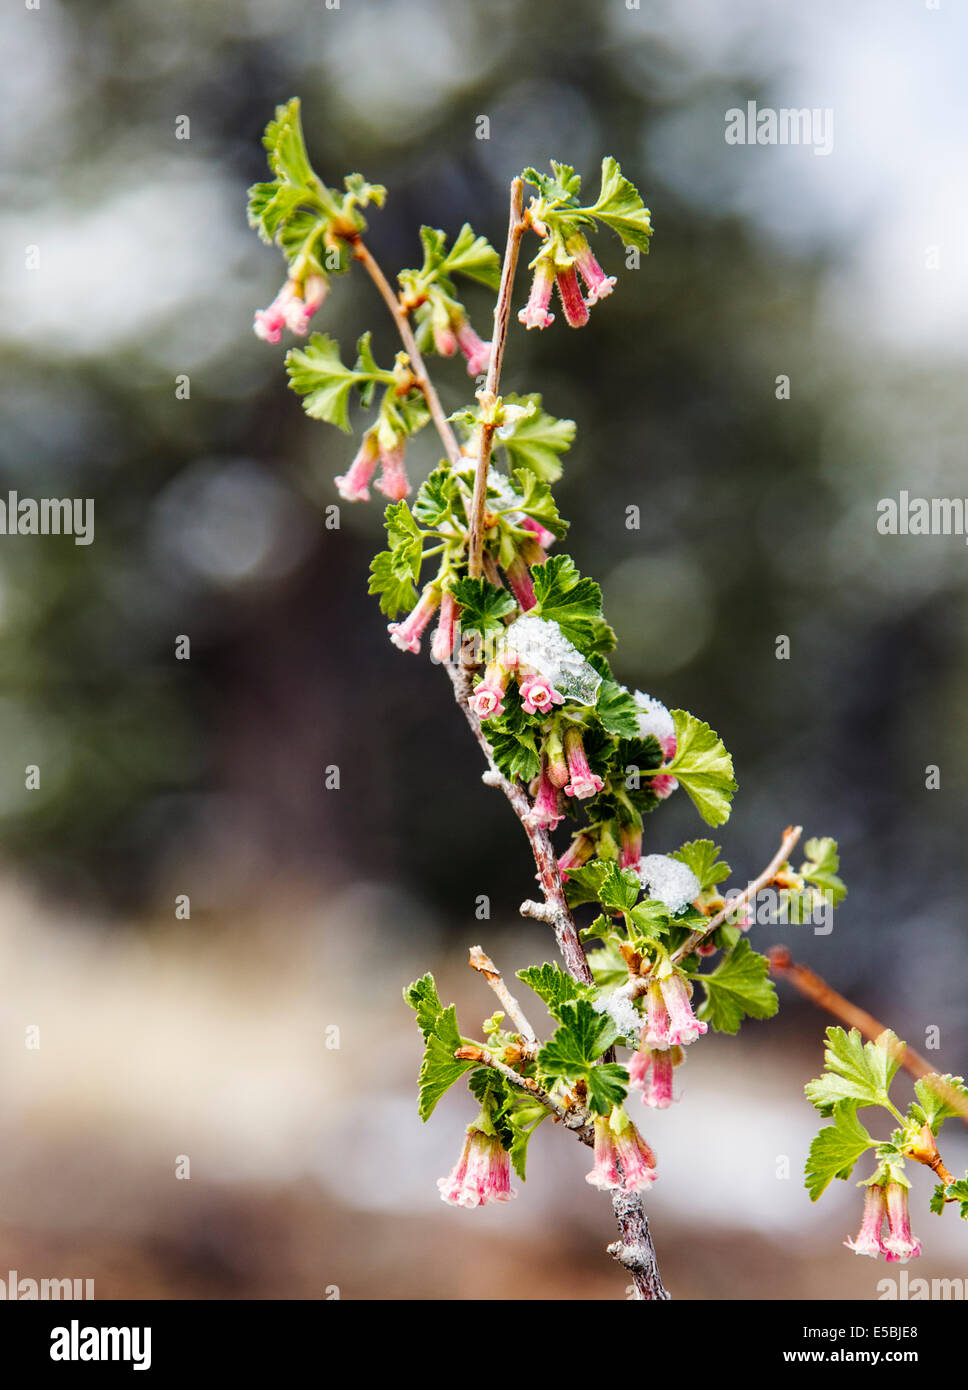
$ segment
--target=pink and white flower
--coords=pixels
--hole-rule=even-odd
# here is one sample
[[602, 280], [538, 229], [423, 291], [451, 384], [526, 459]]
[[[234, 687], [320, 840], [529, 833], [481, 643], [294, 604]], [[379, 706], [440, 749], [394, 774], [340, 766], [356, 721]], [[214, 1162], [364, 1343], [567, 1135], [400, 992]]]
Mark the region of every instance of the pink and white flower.
[[475, 689], [468, 702], [468, 706], [482, 722], [493, 717], [498, 717], [504, 713], [503, 697], [508, 684], [508, 672], [500, 662], [492, 662], [487, 665], [484, 676]]
[[686, 1046], [707, 1033], [709, 1025], [696, 1019], [691, 1006], [689, 988], [684, 979], [677, 971], [660, 981], [662, 995], [669, 1014], [669, 1039], [670, 1045]]
[[253, 326], [256, 336], [265, 341], [275, 344], [281, 340], [282, 330], [286, 326], [288, 306], [297, 296], [297, 288], [294, 282], [287, 281], [267, 308], [255, 312]]
[[566, 240], [565, 248], [569, 255], [573, 256], [575, 265], [586, 285], [588, 292], [586, 303], [589, 307], [611, 294], [616, 282], [615, 276], [606, 276], [594, 255], [586, 238], [580, 233]]
[[467, 371], [470, 376], [477, 376], [487, 370], [491, 353], [491, 343], [483, 341], [466, 319], [461, 319], [456, 325], [456, 341], [467, 361]]
[[564, 702], [564, 698], [549, 681], [536, 673], [519, 678], [518, 682], [523, 708], [528, 714], [545, 713]]
[[889, 1182], [886, 1187], [886, 1200], [889, 1231], [882, 1243], [889, 1262], [906, 1263], [908, 1259], [921, 1256], [921, 1242], [912, 1235], [908, 1205], [908, 1188], [899, 1182]]
[[587, 799], [596, 795], [603, 790], [604, 784], [602, 779], [591, 771], [585, 752], [580, 729], [572, 724], [566, 731], [564, 737], [564, 748], [568, 766], [570, 782], [564, 788], [566, 794], [580, 800]]
[[535, 606], [536, 602], [533, 584], [529, 568], [523, 557], [518, 553], [510, 563], [505, 570], [509, 585], [522, 612], [527, 612]]
[[549, 777], [556, 787], [564, 788], [568, 782], [569, 776], [568, 766], [563, 744], [556, 728], [552, 728], [545, 740], [543, 748], [544, 756], [547, 762]]
[[668, 1108], [673, 1102], [673, 1073], [677, 1058], [681, 1060], [681, 1053], [678, 1048], [651, 1049], [643, 1042], [630, 1060], [629, 1067], [631, 1086], [641, 1091], [643, 1105], [658, 1109]]
[[589, 316], [588, 308], [582, 295], [574, 265], [563, 268], [558, 268], [556, 277], [558, 289], [566, 321], [573, 329], [587, 324]]
[[671, 1047], [670, 1020], [667, 1006], [659, 982], [651, 979], [646, 994], [647, 1022], [642, 1038], [642, 1044], [651, 1050], [666, 1050]]
[[621, 1111], [612, 1113], [617, 1119], [596, 1116], [594, 1123], [594, 1167], [586, 1176], [586, 1182], [603, 1190], [615, 1190], [629, 1192], [640, 1191], [650, 1186], [657, 1178], [655, 1155], [625, 1114]]
[[496, 1136], [487, 1134], [474, 1126], [470, 1126], [459, 1159], [450, 1174], [437, 1180], [442, 1200], [449, 1204], [469, 1208], [479, 1207], [492, 1202], [507, 1202], [517, 1195], [510, 1185], [510, 1171], [509, 1156]]
[[432, 332], [435, 350], [440, 356], [449, 357], [454, 355], [457, 350], [458, 342], [457, 337], [449, 321], [441, 322], [435, 321], [432, 326]]
[[431, 646], [431, 656], [434, 661], [444, 663], [454, 659], [456, 654], [455, 650], [458, 639], [458, 621], [460, 608], [450, 590], [443, 592], [440, 608], [440, 615]]
[[543, 759], [536, 787], [532, 783], [532, 793], [535, 798], [529, 817], [531, 825], [553, 830], [564, 817], [560, 807], [560, 797], [559, 790], [547, 775], [547, 764]]
[[379, 449], [381, 468], [381, 476], [374, 486], [390, 500], [400, 500], [409, 495], [411, 490], [405, 468], [405, 438], [399, 437], [395, 444], [388, 448], [380, 442]]
[[393, 643], [401, 650], [416, 653], [420, 652], [421, 636], [436, 612], [440, 602], [440, 590], [433, 585], [428, 585], [423, 592], [416, 606], [402, 623], [390, 623], [387, 629]]
[[544, 256], [534, 265], [534, 275], [527, 305], [518, 312], [518, 320], [528, 329], [544, 329], [554, 322], [554, 314], [549, 312], [548, 308], [555, 279], [555, 272], [553, 263], [549, 257]]
[[308, 275], [301, 296], [296, 295], [286, 304], [285, 317], [286, 325], [292, 333], [298, 336], [305, 336], [308, 332], [312, 318], [321, 306], [324, 301], [329, 289], [328, 283], [324, 277], [319, 275]]
[[866, 1187], [861, 1228], [855, 1240], [848, 1239], [843, 1243], [855, 1253], [875, 1258], [882, 1253], [887, 1253], [881, 1239], [881, 1233], [884, 1219], [887, 1213], [887, 1206], [884, 1189], [880, 1183]]
[[375, 432], [370, 431], [365, 434], [360, 448], [346, 473], [333, 479], [341, 497], [348, 501], [369, 501], [370, 495], [368, 486], [376, 469], [380, 455]]
[[591, 858], [595, 848], [594, 840], [586, 834], [582, 833], [574, 837], [566, 852], [557, 860], [559, 872], [562, 882], [567, 881], [569, 871], [580, 867]]
[[546, 552], [556, 540], [556, 536], [531, 517], [523, 517], [520, 522], [521, 527], [531, 531], [534, 535], [540, 547]]
[[641, 825], [624, 824], [620, 826], [620, 835], [621, 847], [619, 857], [619, 868], [634, 868], [638, 865], [642, 852], [642, 839], [643, 831]]

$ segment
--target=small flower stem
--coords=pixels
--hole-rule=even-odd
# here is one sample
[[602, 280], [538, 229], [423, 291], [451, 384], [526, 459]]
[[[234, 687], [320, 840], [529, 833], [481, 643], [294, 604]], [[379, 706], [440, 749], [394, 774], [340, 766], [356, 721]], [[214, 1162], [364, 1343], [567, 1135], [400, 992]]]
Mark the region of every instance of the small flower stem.
[[[485, 395], [492, 400], [498, 393], [512, 299], [513, 284], [520, 243], [528, 222], [522, 216], [523, 181], [517, 177], [511, 184], [508, 235], [497, 302], [494, 313], [494, 326]], [[470, 521], [468, 547], [468, 573], [470, 577], [480, 577], [482, 568], [483, 522], [486, 498], [488, 469], [495, 428], [494, 423], [482, 423], [480, 431], [480, 440]]]
[[353, 256], [362, 264], [381, 295], [393, 318], [408, 355], [416, 384], [423, 394], [451, 464], [456, 467], [462, 460], [460, 449], [418, 348], [407, 315], [401, 307], [398, 299], [378, 264], [361, 239], [357, 238], [350, 242]]
[[[807, 967], [795, 962], [786, 946], [775, 946], [768, 953], [771, 974], [787, 980], [802, 994], [848, 1027], [857, 1029], [868, 1039], [875, 1041], [888, 1031], [883, 1023], [835, 991], [818, 975]], [[917, 1078], [933, 1076], [932, 1088], [968, 1123], [968, 1101], [955, 1090], [944, 1083], [936, 1068], [910, 1046], [903, 1043], [890, 1049], [895, 1059], [910, 1073]]]

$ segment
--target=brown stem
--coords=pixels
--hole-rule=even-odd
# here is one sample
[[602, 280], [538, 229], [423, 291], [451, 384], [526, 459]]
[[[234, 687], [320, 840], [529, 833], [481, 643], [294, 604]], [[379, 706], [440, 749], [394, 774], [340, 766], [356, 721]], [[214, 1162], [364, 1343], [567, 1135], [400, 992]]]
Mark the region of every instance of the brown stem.
[[[445, 666], [453, 687], [455, 697], [489, 765], [483, 780], [503, 791], [528, 836], [545, 900], [547, 919], [554, 928], [557, 946], [570, 975], [590, 985], [594, 980], [564, 893], [554, 849], [547, 831], [530, 823], [531, 805], [522, 787], [507, 780], [495, 765], [478, 719], [469, 708], [470, 676], [466, 669], [447, 662]], [[609, 1253], [629, 1270], [636, 1300], [663, 1300], [669, 1297], [662, 1283], [645, 1211], [638, 1193], [612, 1192], [612, 1205], [623, 1240], [609, 1247]], [[353, 252], [364, 265], [388, 306], [421, 383], [435, 424], [452, 463], [460, 461], [460, 451], [417, 350], [408, 321], [384, 275], [362, 242], [356, 241]], [[508, 320], [513, 270], [523, 229], [520, 216], [521, 189], [512, 187], [512, 216], [498, 305], [495, 311], [495, 331], [488, 380], [498, 384]], [[475, 491], [483, 476], [486, 494], [487, 457], [482, 450], [478, 463]], [[483, 509], [477, 523], [480, 536]], [[517, 196], [517, 221], [513, 214]], [[507, 259], [513, 258], [510, 272]]]
[[[795, 962], [786, 946], [776, 946], [767, 951], [771, 973], [787, 980], [802, 994], [848, 1027], [857, 1029], [870, 1040], [876, 1040], [889, 1030], [884, 1024], [831, 988], [824, 979], [807, 967]], [[934, 1066], [907, 1044], [899, 1043], [888, 1048], [893, 1057], [916, 1078], [933, 1076], [932, 1088], [968, 1123], [968, 1101], [956, 1090], [945, 1083]]]
[[[523, 181], [517, 177], [511, 184], [508, 235], [499, 291], [494, 313], [494, 328], [483, 404], [493, 402], [498, 393], [509, 319], [514, 278], [521, 238], [528, 225], [522, 215]], [[487, 476], [495, 426], [492, 421], [481, 424], [479, 449], [469, 530], [468, 555], [468, 573], [471, 578], [481, 575], [484, 517], [487, 487]]]
[[383, 298], [393, 318], [408, 355], [416, 384], [423, 394], [442, 442], [452, 465], [456, 466], [463, 461], [458, 443], [443, 410], [441, 403], [418, 348], [407, 316], [378, 264], [361, 239], [354, 239], [351, 243], [354, 257], [361, 262]]
[[482, 974], [503, 1005], [507, 1014], [516, 1025], [528, 1051], [533, 1055], [536, 1048], [537, 1038], [533, 1029], [518, 1002], [510, 992], [502, 976], [490, 958], [479, 945], [470, 949], [469, 962], [472, 968]]

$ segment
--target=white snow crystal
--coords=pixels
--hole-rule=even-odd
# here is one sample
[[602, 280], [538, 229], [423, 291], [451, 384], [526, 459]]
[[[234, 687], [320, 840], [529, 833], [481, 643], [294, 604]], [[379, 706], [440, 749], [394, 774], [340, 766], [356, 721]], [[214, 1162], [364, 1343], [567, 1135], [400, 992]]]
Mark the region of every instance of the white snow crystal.
[[551, 682], [557, 691], [567, 699], [588, 706], [595, 704], [602, 678], [565, 636], [556, 622], [525, 613], [505, 630], [505, 640], [508, 648], [516, 651], [522, 660]]
[[595, 1011], [607, 1013], [623, 1037], [627, 1039], [634, 1038], [637, 1046], [637, 1037], [642, 1024], [642, 1018], [632, 1001], [626, 997], [617, 997], [613, 994], [593, 1001]]
[[659, 900], [673, 913], [678, 912], [701, 893], [701, 882], [687, 865], [667, 855], [648, 855], [639, 860], [637, 872], [639, 878], [650, 897]]
[[675, 726], [671, 715], [666, 706], [649, 695], [636, 690], [633, 697], [639, 709], [638, 720], [640, 736], [644, 738], [652, 734], [660, 741], [675, 735]]

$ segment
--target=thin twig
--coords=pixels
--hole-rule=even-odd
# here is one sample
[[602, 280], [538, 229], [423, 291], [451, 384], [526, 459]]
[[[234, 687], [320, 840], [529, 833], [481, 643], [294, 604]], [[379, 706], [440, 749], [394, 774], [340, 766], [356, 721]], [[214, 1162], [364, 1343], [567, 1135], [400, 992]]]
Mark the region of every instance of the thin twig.
[[361, 262], [383, 298], [393, 318], [408, 355], [417, 387], [423, 393], [432, 417], [451, 464], [455, 467], [462, 463], [463, 459], [457, 440], [444, 413], [441, 403], [418, 348], [407, 316], [378, 264], [362, 240], [356, 239], [351, 242], [354, 257]]
[[[787, 946], [776, 946], [767, 951], [771, 973], [787, 980], [803, 995], [850, 1028], [855, 1028], [872, 1041], [880, 1039], [890, 1030], [876, 1018], [835, 991], [818, 975], [807, 967], [795, 962]], [[937, 1069], [909, 1045], [900, 1042], [894, 1044], [884, 1040], [882, 1044], [903, 1067], [916, 1078], [933, 1077], [932, 1087], [968, 1124], [968, 1101], [956, 1090], [944, 1082]]]
[[527, 1051], [532, 1054], [536, 1051], [537, 1036], [517, 1001], [508, 989], [502, 976], [493, 962], [480, 946], [470, 948], [469, 959], [470, 966], [483, 975], [494, 992], [503, 1005], [507, 1014], [516, 1025], [520, 1034], [527, 1045]]
[[496, 1070], [510, 1083], [523, 1090], [572, 1132], [585, 1144], [590, 1147], [594, 1145], [594, 1129], [587, 1116], [587, 1112], [569, 1109], [546, 1091], [533, 1079], [523, 1076], [486, 1049], [476, 1046], [466, 1045], [456, 1050], [454, 1056], [459, 1060], [471, 1060]]
[[[520, 241], [528, 223], [522, 217], [523, 181], [517, 177], [511, 184], [508, 235], [497, 302], [495, 307], [493, 336], [483, 403], [493, 403], [498, 393], [510, 312], [514, 277], [517, 264]], [[482, 422], [480, 429], [480, 439], [469, 531], [468, 552], [468, 576], [480, 577], [482, 565], [483, 525], [487, 488], [487, 476], [495, 426], [494, 422]]]
[[779, 849], [769, 864], [756, 879], [751, 882], [745, 890], [732, 899], [701, 928], [693, 932], [672, 956], [673, 962], [677, 962], [692, 952], [729, 917], [752, 900], [766, 886], [771, 883], [799, 840], [802, 833], [802, 826], [786, 828]]

